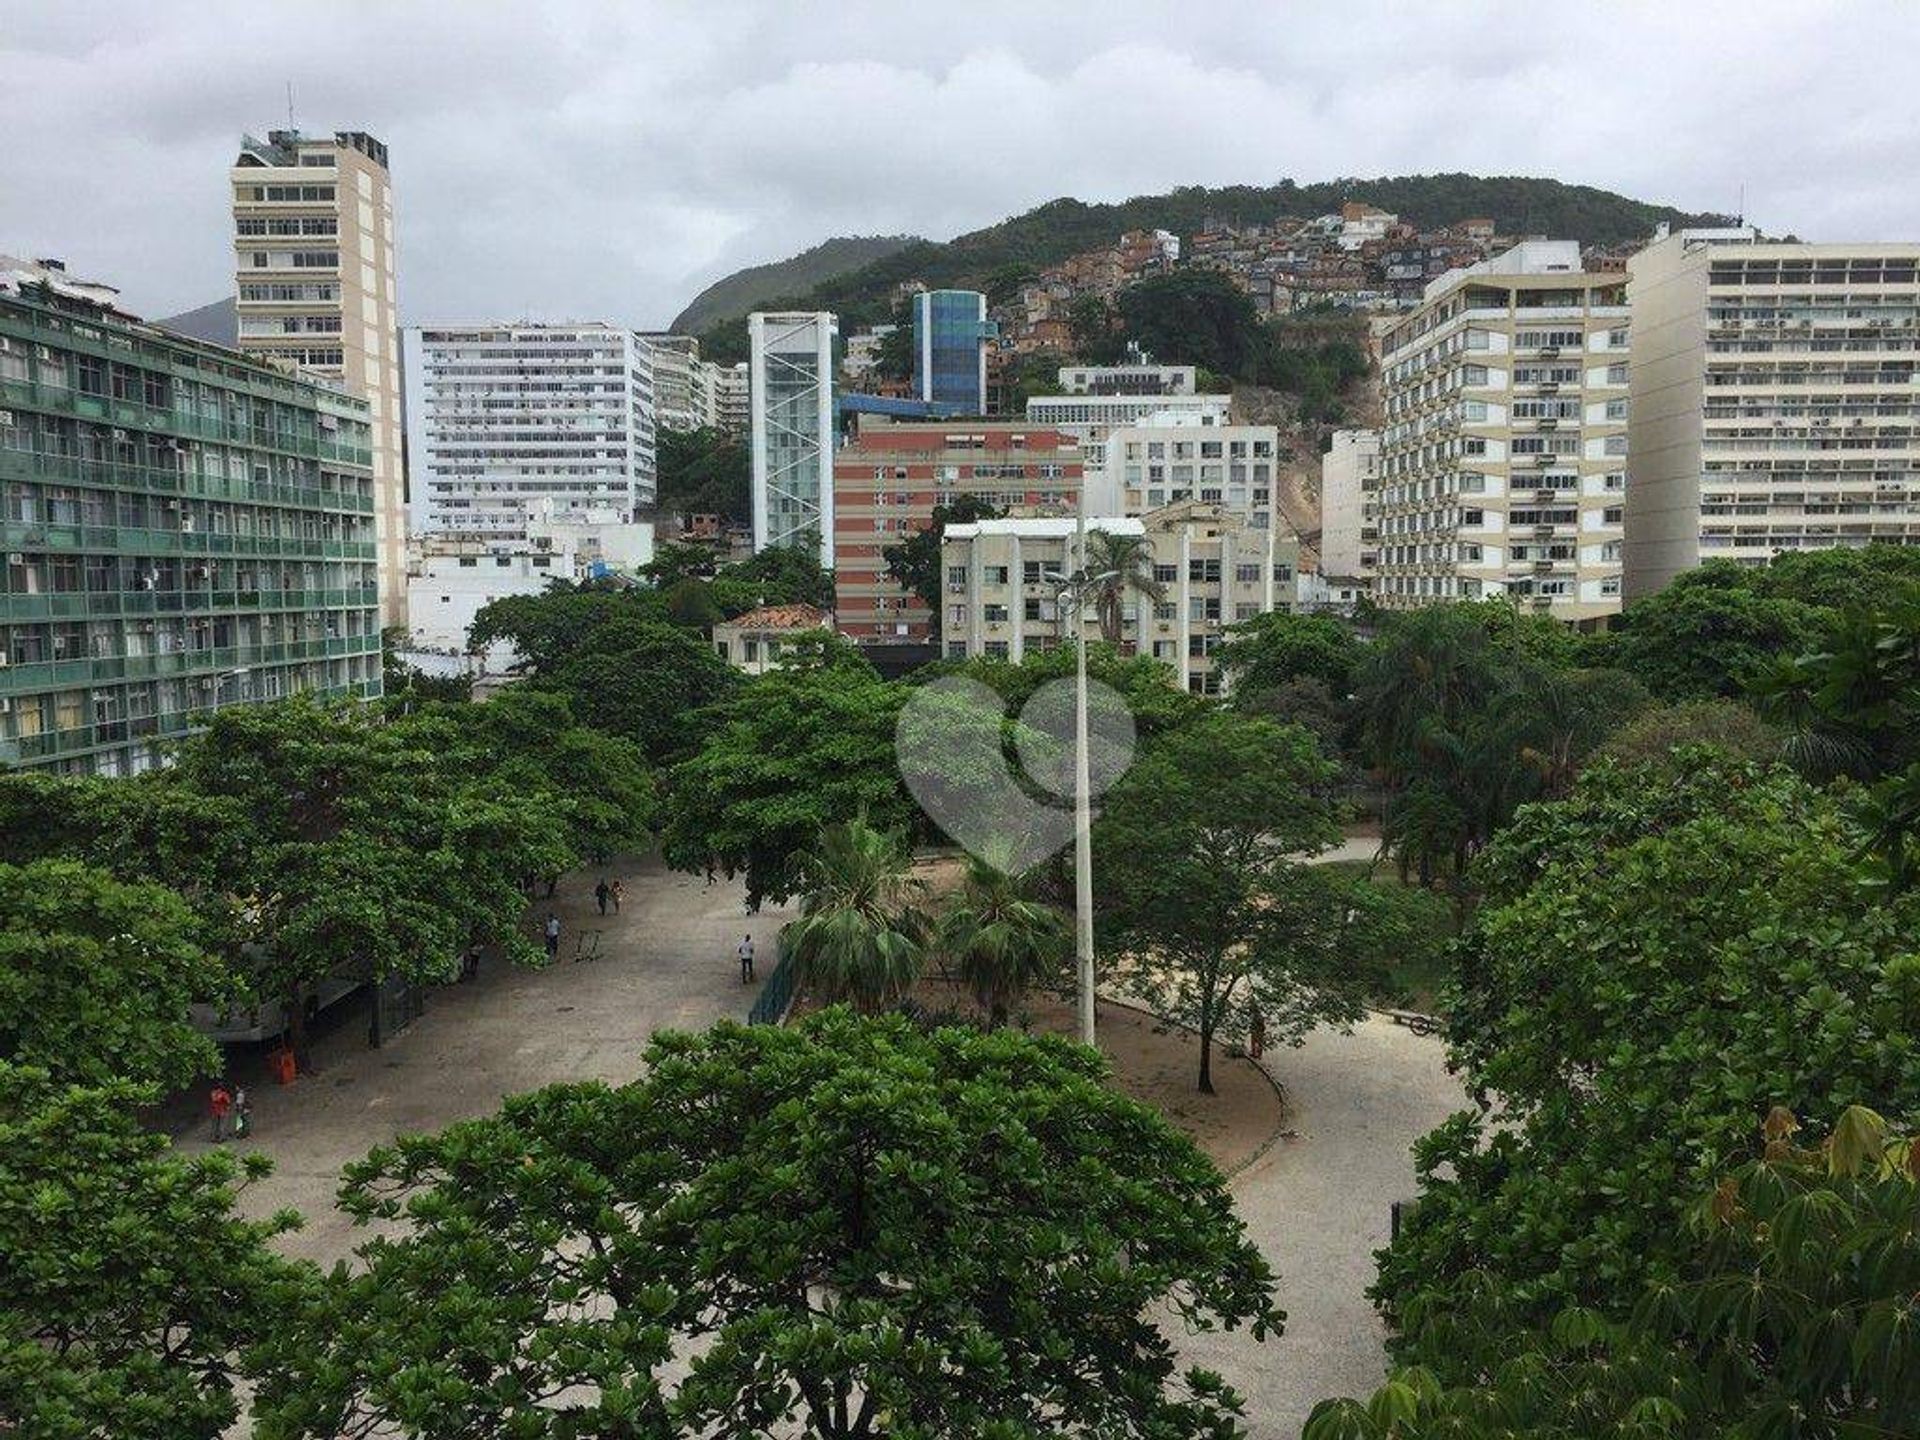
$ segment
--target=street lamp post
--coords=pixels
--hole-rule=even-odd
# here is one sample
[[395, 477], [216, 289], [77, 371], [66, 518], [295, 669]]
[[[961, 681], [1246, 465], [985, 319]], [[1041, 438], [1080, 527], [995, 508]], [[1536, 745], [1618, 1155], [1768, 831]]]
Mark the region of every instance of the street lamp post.
[[1117, 572], [1090, 573], [1087, 566], [1084, 492], [1078, 508], [1076, 528], [1077, 567], [1063, 582], [1059, 603], [1074, 628], [1076, 660], [1075, 691], [1075, 867], [1077, 992], [1080, 1041], [1087, 1046], [1095, 1045], [1095, 991], [1090, 826], [1091, 790], [1089, 748], [1088, 694], [1084, 608], [1087, 597], [1113, 578]]

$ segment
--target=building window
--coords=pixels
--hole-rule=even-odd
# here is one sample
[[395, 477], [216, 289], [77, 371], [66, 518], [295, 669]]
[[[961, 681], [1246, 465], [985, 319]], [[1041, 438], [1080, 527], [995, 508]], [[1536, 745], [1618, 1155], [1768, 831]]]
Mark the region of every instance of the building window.
[[986, 623], [1005, 623], [1009, 617], [1009, 611], [1007, 606], [1002, 604], [988, 604], [983, 607], [983, 615]]

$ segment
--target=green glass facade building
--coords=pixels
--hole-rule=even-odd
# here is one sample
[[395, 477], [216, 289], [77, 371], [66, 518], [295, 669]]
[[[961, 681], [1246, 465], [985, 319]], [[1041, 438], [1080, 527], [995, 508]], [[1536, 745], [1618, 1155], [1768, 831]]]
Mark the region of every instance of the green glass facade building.
[[371, 697], [380, 694], [381, 664], [369, 415], [366, 402], [228, 350], [166, 333], [51, 283], [11, 283], [0, 274], [0, 546], [6, 562], [0, 596], [0, 763], [72, 773], [129, 774], [163, 763], [166, 747], [220, 708], [301, 693]]

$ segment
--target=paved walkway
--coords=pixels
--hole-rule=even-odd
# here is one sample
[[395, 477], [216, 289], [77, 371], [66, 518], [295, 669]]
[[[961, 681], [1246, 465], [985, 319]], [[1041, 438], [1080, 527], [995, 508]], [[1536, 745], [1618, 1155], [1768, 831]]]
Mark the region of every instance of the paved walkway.
[[[243, 1143], [274, 1157], [274, 1174], [245, 1193], [244, 1209], [256, 1215], [291, 1206], [306, 1216], [307, 1224], [284, 1244], [288, 1252], [327, 1262], [344, 1257], [363, 1234], [332, 1205], [343, 1165], [398, 1134], [430, 1132], [456, 1120], [492, 1113], [502, 1097], [562, 1081], [594, 1078], [621, 1083], [637, 1076], [645, 1043], [657, 1028], [703, 1029], [722, 1017], [744, 1018], [759, 987], [741, 985], [735, 953], [741, 934], [753, 933], [763, 981], [775, 957], [777, 932], [793, 912], [771, 909], [745, 916], [742, 886], [669, 872], [655, 859], [627, 858], [603, 870], [568, 875], [553, 902], [536, 902], [532, 915], [543, 921], [550, 904], [563, 922], [561, 962], [534, 972], [490, 960], [475, 981], [432, 991], [423, 1017], [380, 1050], [367, 1048], [364, 1012], [327, 1018], [314, 1052], [318, 1069], [287, 1088], [265, 1083], [253, 1088], [256, 1135]], [[599, 917], [590, 891], [600, 874], [624, 880], [623, 913]], [[597, 934], [600, 959], [572, 963], [577, 941], [591, 949]], [[184, 1148], [204, 1148], [197, 1131]]]
[[1285, 1335], [1258, 1345], [1242, 1334], [1191, 1336], [1182, 1347], [1191, 1361], [1220, 1372], [1246, 1399], [1250, 1440], [1295, 1440], [1316, 1401], [1337, 1395], [1369, 1396], [1385, 1375], [1384, 1328], [1364, 1293], [1375, 1277], [1374, 1251], [1388, 1242], [1391, 1202], [1416, 1193], [1410, 1149], [1416, 1139], [1466, 1103], [1464, 1093], [1444, 1068], [1442, 1044], [1379, 1017], [1368, 1017], [1348, 1035], [1325, 1029], [1314, 1032], [1300, 1049], [1269, 1052], [1267, 1067], [1285, 1089], [1289, 1107], [1283, 1138], [1232, 1181], [1233, 1199], [1251, 1237], [1279, 1273], [1278, 1302], [1288, 1315]]

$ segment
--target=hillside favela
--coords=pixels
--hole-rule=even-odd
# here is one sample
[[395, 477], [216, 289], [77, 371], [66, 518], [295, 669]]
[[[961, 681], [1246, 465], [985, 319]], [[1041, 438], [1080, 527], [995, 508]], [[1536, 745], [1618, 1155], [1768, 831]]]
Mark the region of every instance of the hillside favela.
[[550, 3], [0, 4], [0, 1305], [0, 1438], [91, 1440], [1892, 1440], [1920, 1433], [1920, 8], [1890, 3], [1121, 3]]

